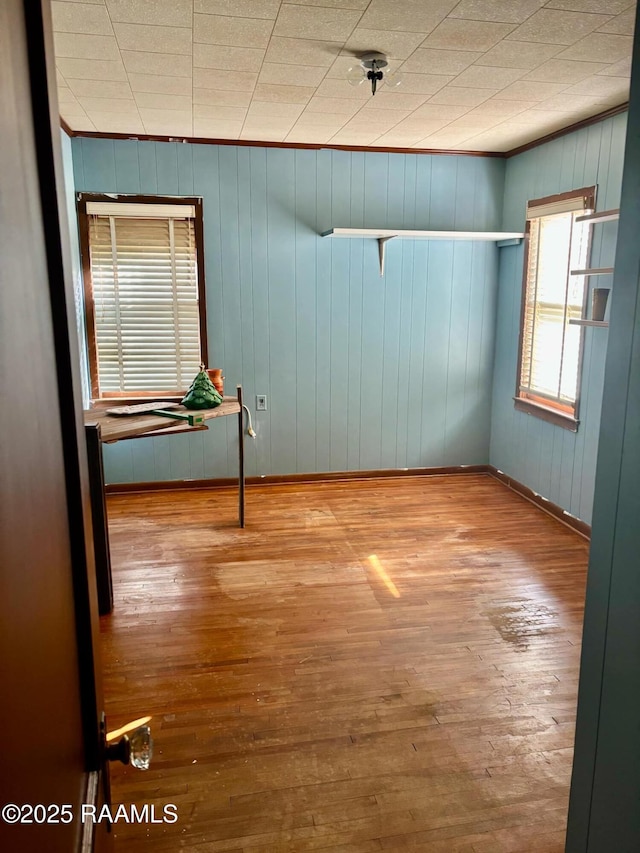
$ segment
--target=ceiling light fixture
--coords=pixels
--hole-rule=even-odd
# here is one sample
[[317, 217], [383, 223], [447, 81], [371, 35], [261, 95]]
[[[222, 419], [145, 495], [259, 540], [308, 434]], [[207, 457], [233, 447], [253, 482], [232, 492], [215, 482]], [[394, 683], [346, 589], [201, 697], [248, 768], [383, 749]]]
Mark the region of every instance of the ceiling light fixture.
[[358, 86], [367, 80], [371, 81], [372, 95], [376, 94], [377, 88], [384, 82], [387, 86], [398, 87], [402, 81], [401, 75], [396, 72], [388, 70], [388, 60], [384, 54], [377, 52], [368, 52], [359, 57], [359, 64], [350, 67], [346, 73], [347, 80], [351, 85]]

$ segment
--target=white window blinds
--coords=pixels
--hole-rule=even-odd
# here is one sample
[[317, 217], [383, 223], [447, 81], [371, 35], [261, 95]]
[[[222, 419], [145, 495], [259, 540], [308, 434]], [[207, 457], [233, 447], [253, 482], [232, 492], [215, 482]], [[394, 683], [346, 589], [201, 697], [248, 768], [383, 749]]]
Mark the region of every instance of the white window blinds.
[[[153, 210], [163, 206], [147, 205], [150, 216], [142, 216], [145, 210], [128, 210], [129, 204], [103, 205], [104, 211], [93, 212], [89, 206], [89, 242], [99, 391], [101, 395], [112, 393], [173, 392], [187, 388], [198, 370], [200, 362], [200, 339], [196, 248], [194, 225], [192, 206], [173, 205], [171, 210]], [[117, 209], [117, 214], [109, 211], [109, 207]]]
[[522, 336], [522, 355], [519, 390], [521, 396], [533, 396], [571, 409], [577, 399], [581, 344], [581, 327], [568, 324], [569, 320], [582, 317], [585, 282], [584, 276], [570, 276], [570, 269], [586, 268], [589, 248], [589, 223], [575, 223], [575, 217], [586, 212], [581, 198], [573, 203], [574, 210], [531, 218], [530, 227], [526, 295]]

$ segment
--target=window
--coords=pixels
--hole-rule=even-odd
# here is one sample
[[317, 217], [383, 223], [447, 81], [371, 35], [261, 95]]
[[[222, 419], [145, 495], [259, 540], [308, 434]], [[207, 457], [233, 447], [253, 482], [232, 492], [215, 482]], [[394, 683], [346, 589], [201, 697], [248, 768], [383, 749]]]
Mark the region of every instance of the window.
[[588, 266], [590, 233], [589, 224], [576, 221], [578, 217], [593, 211], [595, 202], [595, 186], [528, 202], [518, 381], [515, 400], [515, 407], [575, 431], [578, 425], [578, 402], [583, 334], [582, 327], [570, 324], [569, 320], [582, 318], [585, 299], [585, 276], [571, 274], [571, 270], [583, 270]]
[[202, 199], [189, 199], [121, 196], [117, 197], [82, 194], [78, 197], [92, 398], [163, 396], [181, 396], [197, 373], [201, 362], [207, 363], [202, 244]]

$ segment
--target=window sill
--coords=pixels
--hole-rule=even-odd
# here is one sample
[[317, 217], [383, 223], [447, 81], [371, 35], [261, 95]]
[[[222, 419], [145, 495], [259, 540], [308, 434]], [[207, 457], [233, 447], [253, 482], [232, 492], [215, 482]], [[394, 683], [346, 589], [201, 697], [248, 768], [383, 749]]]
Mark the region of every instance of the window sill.
[[580, 421], [569, 415], [522, 398], [514, 397], [514, 405], [515, 409], [573, 432], [577, 432]]

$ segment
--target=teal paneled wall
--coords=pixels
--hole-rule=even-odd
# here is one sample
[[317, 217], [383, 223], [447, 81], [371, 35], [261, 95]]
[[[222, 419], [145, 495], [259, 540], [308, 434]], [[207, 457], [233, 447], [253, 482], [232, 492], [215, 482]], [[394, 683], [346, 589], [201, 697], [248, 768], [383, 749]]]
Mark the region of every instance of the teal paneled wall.
[[[393, 241], [387, 245], [385, 277], [380, 279], [376, 241], [321, 238], [319, 232], [337, 226], [492, 230], [501, 227], [505, 164], [501, 159], [161, 143], [77, 138], [73, 140], [75, 184], [78, 191], [202, 195], [204, 200], [206, 273], [210, 366], [223, 366], [228, 390], [242, 383], [258, 437], [246, 441], [248, 475], [261, 474], [471, 464], [488, 462], [497, 282], [498, 249], [491, 242]], [[122, 442], [105, 449], [106, 481], [121, 482], [231, 476], [236, 469], [235, 419], [223, 419], [205, 433]], [[268, 412], [254, 413], [255, 393], [268, 395]]]
[[[501, 250], [493, 396], [490, 463], [584, 521], [591, 522], [596, 459], [604, 378], [604, 366], [609, 330], [601, 328], [585, 328], [579, 431], [573, 433], [516, 410], [513, 404], [516, 381], [524, 249], [522, 245]], [[523, 230], [527, 200], [597, 183], [597, 210], [619, 207], [626, 126], [626, 113], [615, 117], [508, 159], [506, 170], [503, 226], [505, 230]], [[595, 267], [613, 266], [616, 246], [617, 222], [594, 225], [591, 264]], [[612, 286], [612, 276], [591, 278], [590, 286]]]
[[[629, 119], [625, 156], [619, 236], [611, 311], [611, 331], [607, 355], [596, 481], [594, 516], [587, 583], [574, 759], [567, 833], [566, 853], [634, 853], [640, 849], [640, 732], [637, 715], [640, 698], [640, 580], [639, 564], [640, 538], [640, 243], [637, 232], [640, 219], [640, 39], [636, 36], [633, 55]], [[636, 34], [640, 33], [640, 10], [637, 11]]]

